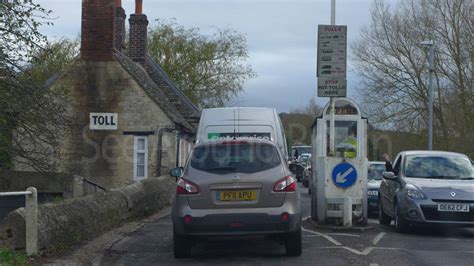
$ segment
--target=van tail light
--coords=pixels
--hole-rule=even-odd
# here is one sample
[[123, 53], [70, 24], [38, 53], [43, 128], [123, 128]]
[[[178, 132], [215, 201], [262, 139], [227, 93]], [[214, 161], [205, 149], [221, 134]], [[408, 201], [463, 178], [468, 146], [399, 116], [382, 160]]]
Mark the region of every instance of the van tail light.
[[278, 180], [273, 187], [273, 191], [276, 192], [295, 192], [297, 189], [297, 184], [295, 179], [291, 176], [287, 176], [283, 178]]
[[187, 194], [197, 194], [199, 191], [199, 189], [197, 185], [193, 183], [182, 178], [181, 178], [177, 180], [176, 194], [180, 195]]

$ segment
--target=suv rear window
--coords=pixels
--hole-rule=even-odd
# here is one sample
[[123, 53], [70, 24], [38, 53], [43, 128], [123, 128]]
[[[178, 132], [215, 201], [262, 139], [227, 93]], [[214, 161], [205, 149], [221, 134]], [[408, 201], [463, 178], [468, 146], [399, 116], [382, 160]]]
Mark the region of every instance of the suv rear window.
[[190, 165], [195, 169], [208, 172], [218, 173], [223, 172], [228, 173], [228, 172], [251, 173], [262, 171], [276, 167], [281, 164], [281, 159], [277, 150], [274, 146], [268, 144], [254, 143], [250, 143], [248, 144], [222, 144], [203, 146], [195, 148], [192, 154]]

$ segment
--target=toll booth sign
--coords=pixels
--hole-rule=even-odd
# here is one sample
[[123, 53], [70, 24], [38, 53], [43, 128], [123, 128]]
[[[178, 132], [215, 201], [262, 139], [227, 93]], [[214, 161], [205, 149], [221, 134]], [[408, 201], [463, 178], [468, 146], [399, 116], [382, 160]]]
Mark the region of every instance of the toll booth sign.
[[318, 97], [346, 97], [347, 93], [347, 87], [346, 83], [347, 83], [345, 78], [327, 78], [319, 77], [318, 80]]
[[317, 64], [317, 76], [320, 78], [327, 77], [336, 78], [334, 77], [345, 78], [346, 76], [347, 42], [347, 26], [337, 25], [318, 25], [318, 44], [317, 55], [318, 59]]
[[116, 113], [90, 113], [90, 130], [117, 130], [118, 122], [118, 114]]
[[332, 175], [332, 180], [335, 185], [340, 188], [345, 189], [346, 189], [354, 185], [357, 180], [357, 172], [355, 168], [355, 167], [348, 163], [341, 163], [337, 165], [333, 168]]
[[317, 88], [318, 92], [318, 97], [347, 97], [347, 83], [346, 79], [347, 73], [347, 26], [339, 25], [318, 25], [318, 38], [317, 61], [317, 70], [318, 84]]

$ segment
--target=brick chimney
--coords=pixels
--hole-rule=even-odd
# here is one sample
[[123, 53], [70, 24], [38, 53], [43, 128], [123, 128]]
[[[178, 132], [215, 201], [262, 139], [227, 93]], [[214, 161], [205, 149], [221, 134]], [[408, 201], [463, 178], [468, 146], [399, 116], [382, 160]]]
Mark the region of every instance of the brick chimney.
[[143, 0], [135, 0], [135, 14], [131, 14], [129, 20], [130, 25], [129, 42], [129, 57], [136, 62], [144, 63], [147, 50], [147, 29], [148, 21], [146, 15], [142, 14], [142, 10]]
[[117, 50], [121, 50], [125, 48], [125, 28], [126, 14], [124, 9], [122, 6], [122, 0], [115, 0], [115, 47]]
[[114, 47], [114, 38], [115, 33], [114, 29], [115, 25], [115, 5], [114, 0], [82, 0], [82, 10], [81, 33], [81, 58], [90, 61], [107, 61], [112, 59]]

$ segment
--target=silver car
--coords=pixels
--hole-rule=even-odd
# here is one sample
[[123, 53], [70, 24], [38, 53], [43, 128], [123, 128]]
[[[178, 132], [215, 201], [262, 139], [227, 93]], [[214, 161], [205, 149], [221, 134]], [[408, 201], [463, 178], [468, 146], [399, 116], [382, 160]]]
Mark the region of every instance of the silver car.
[[177, 259], [190, 256], [194, 240], [216, 236], [271, 235], [276, 237], [284, 242], [287, 256], [299, 256], [301, 252], [301, 220], [300, 197], [296, 180], [292, 176], [284, 157], [276, 146], [272, 142], [264, 140], [250, 140], [246, 141], [233, 140], [198, 144], [193, 149], [185, 169], [177, 168], [172, 171], [173, 176], [178, 177], [175, 199], [172, 208], [174, 247], [174, 254]]
[[465, 155], [457, 153], [433, 151], [408, 151], [399, 153], [393, 164], [387, 164], [388, 171], [383, 174], [384, 179], [381, 184], [379, 195], [379, 222], [386, 225], [390, 224], [391, 220], [394, 220], [396, 231], [401, 232], [407, 232], [412, 224], [447, 224], [463, 226], [474, 226], [474, 179], [473, 170], [470, 159]]

